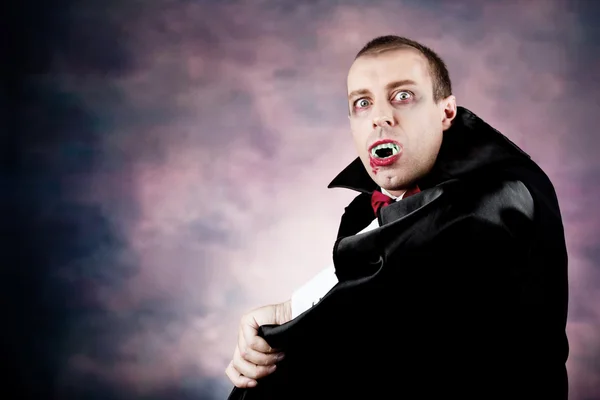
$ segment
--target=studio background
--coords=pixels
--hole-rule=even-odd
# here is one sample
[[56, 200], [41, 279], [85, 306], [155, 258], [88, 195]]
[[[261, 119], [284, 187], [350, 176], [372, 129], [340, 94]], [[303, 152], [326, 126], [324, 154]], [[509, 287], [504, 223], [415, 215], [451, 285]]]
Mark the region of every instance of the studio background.
[[5, 116], [17, 123], [14, 158], [18, 168], [7, 181], [15, 184], [16, 241], [1, 292], [7, 296], [6, 342], [15, 361], [10, 370], [31, 395], [41, 399], [225, 399], [232, 387], [223, 373], [235, 348], [239, 317], [252, 308], [288, 299], [293, 290], [328, 264], [341, 212], [355, 194], [349, 190], [325, 188], [332, 178], [355, 157], [347, 116], [345, 78], [355, 53], [371, 38], [385, 34], [405, 35], [432, 47], [447, 61], [458, 103], [470, 109], [513, 140], [539, 163], [555, 184], [564, 218], [570, 261], [569, 360], [570, 400], [600, 400], [600, 244], [598, 100], [600, 71], [598, 5], [591, 1], [282, 1], [132, 0], [28, 2], [13, 14], [18, 46], [11, 55], [14, 92]]

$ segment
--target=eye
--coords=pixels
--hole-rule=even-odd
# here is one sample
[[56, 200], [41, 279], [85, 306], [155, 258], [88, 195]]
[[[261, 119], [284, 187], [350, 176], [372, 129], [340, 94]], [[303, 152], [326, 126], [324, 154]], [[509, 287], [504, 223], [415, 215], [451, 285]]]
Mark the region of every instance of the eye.
[[367, 99], [363, 98], [358, 100], [354, 103], [355, 107], [360, 108], [364, 108], [369, 106], [369, 102]]
[[408, 100], [412, 97], [412, 93], [411, 93], [407, 91], [400, 91], [394, 95], [394, 100], [399, 101], [404, 101]]

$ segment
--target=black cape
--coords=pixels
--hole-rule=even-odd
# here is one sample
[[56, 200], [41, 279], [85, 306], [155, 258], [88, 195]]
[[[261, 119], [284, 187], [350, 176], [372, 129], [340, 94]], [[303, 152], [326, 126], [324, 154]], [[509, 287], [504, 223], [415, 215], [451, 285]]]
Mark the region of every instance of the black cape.
[[260, 380], [255, 388], [232, 390], [229, 400], [298, 399], [388, 399], [567, 399], [567, 373], [568, 341], [565, 333], [568, 302], [567, 257], [562, 220], [554, 188], [547, 176], [527, 154], [469, 110], [459, 107], [457, 117], [444, 135], [442, 146], [432, 171], [418, 183], [421, 192], [382, 209], [378, 215], [381, 228], [355, 235], [374, 219], [369, 196], [377, 187], [357, 158], [328, 185], [352, 189], [361, 192], [345, 209], [332, 253], [339, 282], [319, 303], [287, 324], [262, 326], [258, 333], [273, 347], [282, 349], [287, 355], [274, 374]]

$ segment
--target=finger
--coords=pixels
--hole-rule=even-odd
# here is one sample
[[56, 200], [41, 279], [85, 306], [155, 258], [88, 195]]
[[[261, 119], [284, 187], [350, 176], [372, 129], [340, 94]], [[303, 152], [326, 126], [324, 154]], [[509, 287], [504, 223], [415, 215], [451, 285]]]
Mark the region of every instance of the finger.
[[284, 352], [270, 353], [262, 353], [251, 348], [247, 345], [244, 336], [240, 335], [238, 339], [238, 347], [241, 357], [251, 363], [256, 365], [267, 366], [273, 365], [280, 361], [284, 358]]
[[276, 353], [268, 353], [270, 354], [261, 353], [249, 347], [245, 347], [240, 349], [240, 356], [245, 360], [253, 364], [261, 366], [269, 366], [274, 365], [284, 359], [284, 353], [280, 352]]
[[265, 354], [277, 353], [280, 351], [272, 348], [262, 337], [258, 336], [258, 331], [254, 326], [247, 323], [243, 323], [241, 327], [242, 329], [244, 339], [248, 347], [260, 353], [267, 353]]
[[238, 371], [237, 371], [233, 365], [233, 361], [231, 361], [226, 369], [225, 373], [234, 385], [239, 388], [249, 388], [257, 386], [257, 381], [253, 379], [244, 376]]
[[236, 370], [244, 376], [248, 378], [255, 379], [259, 379], [264, 377], [272, 373], [276, 370], [276, 365], [264, 366], [253, 364], [246, 360], [241, 357], [239, 350], [240, 349], [236, 347], [233, 360], [233, 366], [235, 370]]

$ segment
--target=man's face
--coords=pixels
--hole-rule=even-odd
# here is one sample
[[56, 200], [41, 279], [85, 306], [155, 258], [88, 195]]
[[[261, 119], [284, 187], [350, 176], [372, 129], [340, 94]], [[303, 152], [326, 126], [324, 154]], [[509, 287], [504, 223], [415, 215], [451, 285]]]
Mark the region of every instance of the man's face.
[[417, 51], [411, 48], [390, 51], [375, 55], [361, 56], [353, 63], [348, 74], [349, 116], [352, 134], [359, 156], [372, 179], [380, 186], [395, 195], [399, 195], [417, 180], [429, 172], [435, 161], [442, 141], [443, 131], [449, 127], [456, 113], [456, 103], [453, 95], [436, 103], [433, 98], [432, 80], [429, 71], [427, 59]]

